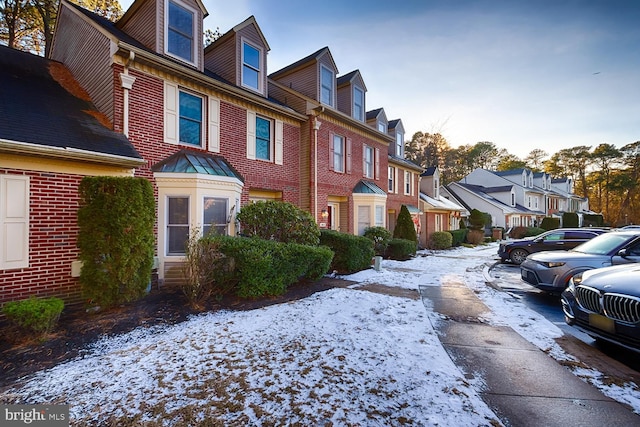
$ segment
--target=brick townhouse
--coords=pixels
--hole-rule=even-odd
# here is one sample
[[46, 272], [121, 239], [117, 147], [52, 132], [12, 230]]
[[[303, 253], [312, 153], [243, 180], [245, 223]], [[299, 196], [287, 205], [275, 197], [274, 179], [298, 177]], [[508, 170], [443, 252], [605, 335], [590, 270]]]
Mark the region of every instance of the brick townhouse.
[[[391, 226], [402, 204], [417, 206], [420, 169], [403, 160], [397, 146], [404, 136], [401, 122], [368, 123], [366, 108], [366, 88], [359, 70], [340, 76], [328, 47], [269, 75], [267, 57], [270, 47], [253, 16], [240, 23], [203, 50], [203, 20], [208, 12], [200, 0], [136, 0], [116, 24], [65, 0], [61, 0], [51, 52], [51, 59], [63, 63], [86, 92], [107, 125], [133, 148], [134, 163], [129, 162], [116, 172], [147, 178], [153, 183], [157, 204], [157, 271], [160, 284], [175, 278], [176, 267], [182, 259], [185, 240], [194, 227], [232, 235], [238, 230], [233, 217], [244, 204], [259, 200], [283, 200], [308, 210], [321, 226], [359, 235], [369, 225]], [[70, 278], [71, 262], [76, 258], [74, 216], [70, 215], [67, 258], [60, 274], [68, 284], [77, 286], [77, 279]], [[28, 254], [32, 264], [39, 249], [30, 246]], [[395, 168], [392, 187], [388, 175], [390, 168]], [[70, 203], [68, 209], [77, 209], [77, 203]], [[7, 273], [20, 276], [23, 270]], [[70, 186], [77, 187], [78, 178]]]

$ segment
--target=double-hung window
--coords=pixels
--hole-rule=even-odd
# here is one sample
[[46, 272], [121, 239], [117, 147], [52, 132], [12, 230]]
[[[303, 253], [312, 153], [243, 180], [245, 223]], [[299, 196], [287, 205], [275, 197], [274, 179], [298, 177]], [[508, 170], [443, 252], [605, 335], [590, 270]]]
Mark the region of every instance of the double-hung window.
[[326, 67], [321, 65], [320, 77], [321, 83], [321, 95], [320, 100], [323, 104], [334, 107], [334, 72], [330, 69]]
[[353, 100], [353, 117], [357, 120], [364, 121], [364, 91], [360, 88], [354, 85], [353, 95], [354, 99]]
[[395, 152], [396, 156], [402, 158], [404, 157], [404, 136], [402, 132], [398, 132], [396, 135], [396, 139]]
[[364, 177], [372, 179], [374, 178], [374, 150], [372, 147], [365, 145], [364, 147], [364, 151], [363, 155], [364, 159], [364, 163], [363, 167], [364, 171]]
[[378, 121], [377, 128], [378, 126], [378, 131], [383, 133], [387, 133], [387, 124], [383, 121]]
[[245, 42], [244, 41], [242, 49], [242, 85], [250, 88], [256, 91], [261, 91], [261, 54], [259, 49]]
[[168, 207], [167, 230], [167, 255], [183, 255], [185, 252], [185, 244], [189, 237], [189, 197], [167, 197]]
[[227, 235], [227, 224], [228, 200], [224, 198], [204, 197], [203, 220], [203, 235], [212, 234], [223, 235]]
[[389, 166], [388, 169], [388, 190], [391, 194], [395, 192], [395, 177], [396, 171], [395, 167]]
[[186, 144], [198, 146], [202, 146], [203, 99], [199, 97], [186, 92], [180, 91], [179, 94], [179, 134], [180, 142]]
[[411, 194], [412, 184], [412, 173], [408, 171], [405, 171], [405, 195], [409, 195]]
[[195, 62], [194, 56], [195, 52], [195, 41], [194, 32], [195, 15], [193, 11], [175, 2], [170, 0], [168, 4], [167, 35], [167, 52], [172, 55], [191, 63]]
[[334, 135], [333, 140], [333, 170], [337, 172], [345, 172], [345, 141], [344, 137], [338, 135]]
[[272, 125], [271, 121], [260, 116], [256, 116], [256, 158], [263, 160], [271, 160], [272, 150], [271, 146], [272, 136]]

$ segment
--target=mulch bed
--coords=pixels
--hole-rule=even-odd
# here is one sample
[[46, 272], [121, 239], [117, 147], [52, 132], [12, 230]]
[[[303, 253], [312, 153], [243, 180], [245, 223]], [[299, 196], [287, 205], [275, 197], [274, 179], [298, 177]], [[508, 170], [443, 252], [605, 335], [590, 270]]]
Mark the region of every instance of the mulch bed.
[[6, 333], [7, 328], [1, 328], [0, 343], [0, 389], [4, 388], [20, 378], [43, 369], [49, 368], [78, 356], [82, 350], [92, 343], [105, 336], [125, 333], [141, 326], [151, 326], [159, 324], [174, 324], [187, 320], [189, 316], [203, 312], [221, 310], [249, 310], [304, 298], [318, 292], [337, 287], [347, 286], [353, 282], [327, 277], [315, 282], [302, 282], [290, 287], [286, 294], [276, 297], [253, 300], [245, 300], [229, 297], [210, 303], [199, 312], [189, 307], [184, 296], [179, 289], [154, 290], [140, 300], [102, 312], [88, 313], [79, 308], [69, 310], [65, 309], [54, 332], [48, 336], [46, 341], [20, 341]]

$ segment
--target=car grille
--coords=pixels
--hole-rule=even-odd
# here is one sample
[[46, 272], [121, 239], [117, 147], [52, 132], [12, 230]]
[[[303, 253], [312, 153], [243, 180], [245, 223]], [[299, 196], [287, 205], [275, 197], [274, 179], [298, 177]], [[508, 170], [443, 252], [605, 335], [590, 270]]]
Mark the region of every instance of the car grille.
[[526, 282], [535, 286], [539, 283], [538, 277], [537, 276], [534, 272], [527, 270], [521, 269], [521, 278]]
[[581, 285], [576, 287], [575, 294], [577, 300], [581, 307], [589, 311], [596, 313], [603, 314], [612, 319], [628, 323], [640, 323], [640, 298], [630, 296], [611, 293], [601, 293], [599, 290], [586, 286]]

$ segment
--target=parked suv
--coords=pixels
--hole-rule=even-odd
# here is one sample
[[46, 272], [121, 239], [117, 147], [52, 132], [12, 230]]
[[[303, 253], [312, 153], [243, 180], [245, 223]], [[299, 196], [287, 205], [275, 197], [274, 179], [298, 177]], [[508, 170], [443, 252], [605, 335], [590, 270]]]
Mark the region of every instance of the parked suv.
[[562, 295], [562, 306], [565, 316], [566, 323], [588, 334], [597, 340], [603, 340], [614, 343], [640, 353], [640, 285], [640, 264], [631, 264], [591, 270], [575, 276], [569, 281], [569, 285]]
[[498, 254], [503, 261], [509, 260], [515, 264], [519, 265], [524, 261], [529, 254], [537, 252], [555, 250], [569, 250], [609, 230], [606, 229], [596, 228], [563, 228], [548, 231], [533, 237], [503, 241], [499, 244]]
[[540, 289], [560, 294], [566, 287], [570, 279], [575, 275], [591, 269], [635, 262], [640, 262], [640, 230], [626, 230], [624, 231], [614, 231], [602, 234], [568, 251], [551, 251], [532, 254], [520, 265], [522, 280]]

